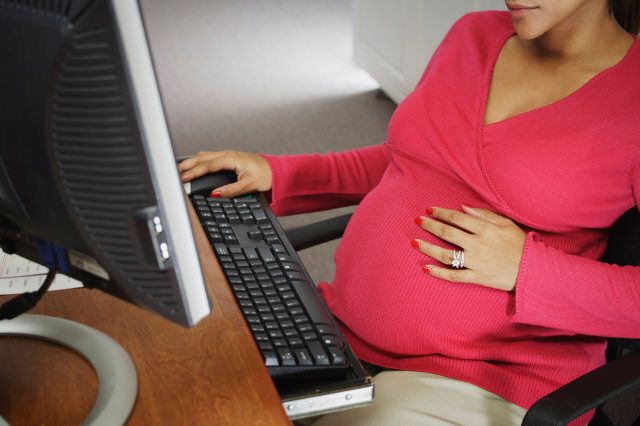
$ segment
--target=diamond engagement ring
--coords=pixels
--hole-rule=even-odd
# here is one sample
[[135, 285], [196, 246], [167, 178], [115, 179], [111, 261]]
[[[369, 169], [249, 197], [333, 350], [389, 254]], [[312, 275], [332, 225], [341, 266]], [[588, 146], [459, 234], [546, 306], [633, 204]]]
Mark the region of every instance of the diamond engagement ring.
[[464, 251], [453, 250], [453, 256], [452, 267], [457, 269], [459, 268], [463, 268], [464, 266]]

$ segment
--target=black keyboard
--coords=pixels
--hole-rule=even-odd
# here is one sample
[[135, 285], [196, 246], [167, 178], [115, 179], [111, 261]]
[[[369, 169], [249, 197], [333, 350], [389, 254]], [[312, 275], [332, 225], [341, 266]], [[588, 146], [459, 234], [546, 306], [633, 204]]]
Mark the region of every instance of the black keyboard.
[[310, 378], [314, 377], [343, 378], [349, 370], [349, 361], [345, 353], [345, 340], [329, 313], [297, 255], [286, 239], [284, 232], [267, 205], [264, 197], [247, 196], [233, 199], [207, 198], [201, 195], [192, 195], [191, 200], [248, 325], [271, 376], [276, 379]]

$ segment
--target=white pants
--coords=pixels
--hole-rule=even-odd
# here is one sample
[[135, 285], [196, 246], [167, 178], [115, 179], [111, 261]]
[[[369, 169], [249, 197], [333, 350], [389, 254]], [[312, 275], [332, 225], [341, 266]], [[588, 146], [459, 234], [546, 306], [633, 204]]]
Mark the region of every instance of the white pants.
[[312, 424], [316, 426], [397, 425], [405, 426], [418, 425], [520, 425], [525, 414], [526, 410], [490, 392], [468, 383], [428, 373], [407, 371], [386, 370], [374, 376], [375, 390], [373, 405], [325, 415]]

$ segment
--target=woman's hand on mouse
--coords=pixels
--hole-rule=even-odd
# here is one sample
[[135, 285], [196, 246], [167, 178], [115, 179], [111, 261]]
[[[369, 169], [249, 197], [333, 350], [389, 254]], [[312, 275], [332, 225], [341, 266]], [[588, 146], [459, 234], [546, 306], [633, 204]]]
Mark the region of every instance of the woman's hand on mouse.
[[[424, 266], [425, 272], [448, 281], [472, 283], [506, 291], [514, 290], [527, 234], [508, 218], [482, 208], [473, 208], [462, 205], [463, 212], [436, 207], [426, 209], [429, 216], [421, 216], [415, 220], [424, 230], [462, 249], [464, 253], [464, 269], [455, 269], [429, 264]], [[412, 243], [416, 249], [450, 267], [453, 262], [453, 250], [441, 247], [416, 238]]]
[[224, 171], [234, 171], [238, 181], [215, 189], [212, 193], [220, 197], [230, 198], [256, 191], [264, 192], [270, 190], [272, 185], [272, 173], [269, 165], [265, 158], [257, 154], [230, 150], [211, 152], [200, 152], [192, 157], [181, 162], [178, 166], [182, 181], [186, 182], [209, 173]]

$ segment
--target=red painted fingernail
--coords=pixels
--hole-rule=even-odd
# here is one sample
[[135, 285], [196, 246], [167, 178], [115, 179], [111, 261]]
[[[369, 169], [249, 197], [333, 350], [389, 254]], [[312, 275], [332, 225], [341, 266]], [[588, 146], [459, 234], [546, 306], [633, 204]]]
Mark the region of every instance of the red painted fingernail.
[[415, 219], [415, 223], [418, 225], [422, 225], [422, 219], [419, 217], [418, 217]]
[[210, 195], [213, 198], [222, 198], [222, 197], [221, 193], [216, 191], [212, 191]]
[[433, 209], [431, 207], [427, 207], [425, 212], [427, 213], [425, 214], [432, 215], [433, 213]]
[[411, 245], [415, 248], [419, 248], [420, 246], [420, 242], [416, 239], [415, 239], [411, 241]]
[[423, 268], [422, 268], [424, 272], [429, 273], [430, 271], [430, 269], [428, 265], [424, 265]]

